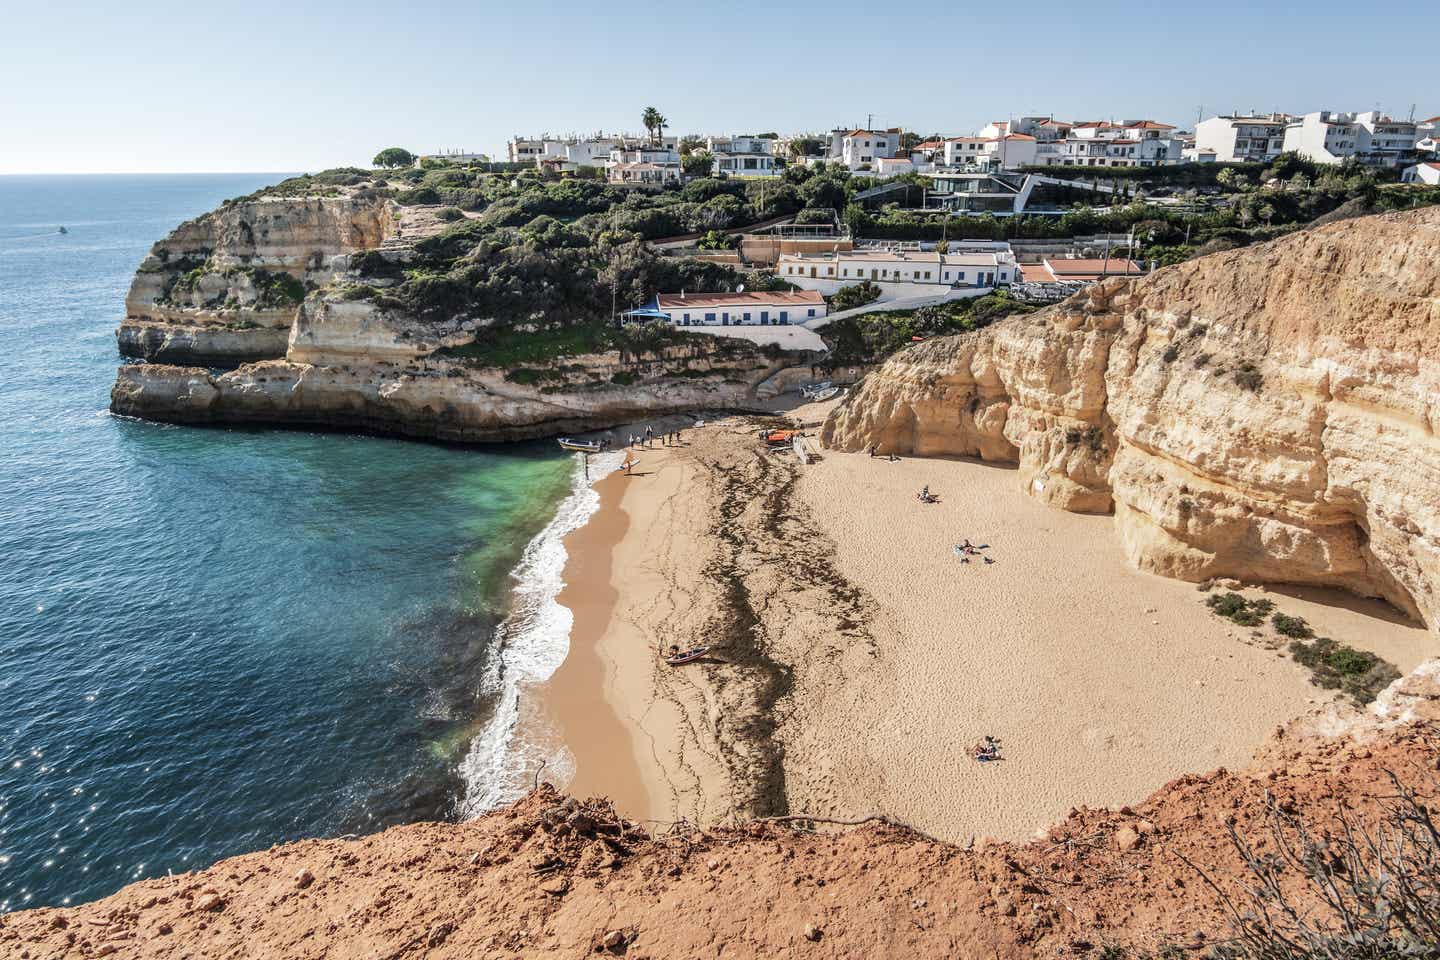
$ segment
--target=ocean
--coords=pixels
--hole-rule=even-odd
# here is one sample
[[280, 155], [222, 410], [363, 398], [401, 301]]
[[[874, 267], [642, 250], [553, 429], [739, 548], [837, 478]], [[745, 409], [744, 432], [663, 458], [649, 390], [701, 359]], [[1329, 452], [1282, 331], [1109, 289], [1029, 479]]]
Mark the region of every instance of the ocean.
[[527, 784], [538, 746], [517, 741], [520, 684], [544, 678], [564, 657], [569, 613], [554, 603], [565, 555], [559, 540], [597, 505], [574, 462], [546, 443], [463, 449], [338, 434], [172, 427], [114, 418], [105, 409], [118, 358], [113, 335], [132, 273], [151, 245], [177, 224], [284, 175], [0, 177], [0, 794], [0, 911], [92, 900], [134, 880], [205, 866], [220, 858], [296, 838], [366, 832], [388, 824], [471, 814], [517, 795]]

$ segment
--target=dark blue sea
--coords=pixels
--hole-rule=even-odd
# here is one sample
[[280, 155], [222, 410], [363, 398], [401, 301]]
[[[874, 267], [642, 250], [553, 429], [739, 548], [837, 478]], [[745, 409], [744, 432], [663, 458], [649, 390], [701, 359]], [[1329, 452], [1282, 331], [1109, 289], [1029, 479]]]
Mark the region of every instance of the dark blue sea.
[[457, 816], [514, 795], [516, 682], [543, 676], [563, 655], [568, 615], [552, 603], [564, 555], [557, 536], [594, 507], [571, 462], [542, 445], [463, 449], [334, 434], [162, 426], [112, 417], [106, 409], [118, 359], [114, 335], [131, 275], [152, 244], [180, 222], [281, 177], [258, 175], [0, 177], [0, 911], [73, 902], [104, 895], [133, 880], [205, 866], [221, 857], [296, 838], [369, 831], [390, 823]]

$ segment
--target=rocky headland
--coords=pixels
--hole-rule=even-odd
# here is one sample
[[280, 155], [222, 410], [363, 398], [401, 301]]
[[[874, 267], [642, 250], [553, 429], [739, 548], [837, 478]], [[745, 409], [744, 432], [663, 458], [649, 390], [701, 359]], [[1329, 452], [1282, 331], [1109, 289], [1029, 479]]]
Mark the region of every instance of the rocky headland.
[[325, 188], [322, 196], [261, 194], [233, 201], [179, 227], [154, 247], [135, 275], [117, 337], [121, 355], [145, 361], [120, 367], [110, 404], [116, 414], [186, 424], [257, 424], [355, 430], [457, 442], [503, 441], [600, 428], [682, 410], [744, 408], [787, 387], [796, 367], [809, 377], [808, 353], [760, 349], [745, 341], [679, 334], [632, 349], [560, 352], [533, 363], [488, 359], [476, 339], [501, 330], [521, 336], [556, 332], [541, 322], [412, 309], [385, 295], [418, 260], [417, 245], [453, 227], [434, 205], [398, 205], [384, 189], [367, 185]]
[[1144, 570], [1192, 581], [1229, 576], [1251, 581], [1332, 586], [1383, 599], [1433, 627], [1440, 613], [1440, 446], [1435, 435], [1440, 378], [1440, 210], [1430, 209], [1332, 223], [1265, 244], [1203, 257], [1135, 281], [1111, 280], [1043, 312], [1011, 317], [971, 334], [932, 340], [904, 350], [871, 375], [827, 420], [822, 439], [833, 448], [928, 456], [960, 456], [1016, 465], [1023, 490], [1063, 510], [1112, 513], [1131, 561]]

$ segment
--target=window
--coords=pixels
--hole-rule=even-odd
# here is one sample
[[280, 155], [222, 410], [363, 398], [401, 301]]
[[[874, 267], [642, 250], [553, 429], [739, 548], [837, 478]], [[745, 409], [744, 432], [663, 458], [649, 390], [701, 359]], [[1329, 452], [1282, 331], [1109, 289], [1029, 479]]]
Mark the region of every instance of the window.
[[743, 321], [748, 324], [751, 320], [751, 312], [743, 312]]
[[685, 325], [689, 325], [690, 319], [690, 315], [688, 312], [683, 315], [683, 320]]
[[708, 323], [714, 323], [716, 319], [716, 314], [712, 312], [707, 312], [705, 315], [705, 321]]
[[810, 317], [814, 317], [815, 315], [815, 309], [812, 308], [808, 310], [808, 316]]
[[931, 271], [924, 271], [924, 280], [931, 280]]
[[788, 325], [788, 311], [779, 311], [778, 318], [778, 323], [781, 325]]

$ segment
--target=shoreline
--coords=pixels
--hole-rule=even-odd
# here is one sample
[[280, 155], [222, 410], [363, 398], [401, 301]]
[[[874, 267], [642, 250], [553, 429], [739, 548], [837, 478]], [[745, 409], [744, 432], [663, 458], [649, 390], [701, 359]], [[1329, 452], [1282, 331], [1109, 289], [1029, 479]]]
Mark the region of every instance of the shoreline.
[[563, 576], [566, 581], [555, 601], [574, 613], [566, 658], [538, 692], [573, 763], [573, 773], [564, 790], [578, 796], [605, 796], [629, 819], [650, 820], [655, 812], [653, 792], [641, 777], [635, 732], [626, 724], [613, 701], [614, 667], [603, 656], [600, 645], [615, 616], [620, 594], [613, 581], [614, 555], [632, 525], [623, 505], [627, 477], [620, 471], [614, 471], [593, 483], [601, 503], [586, 523], [564, 538], [567, 559]]

